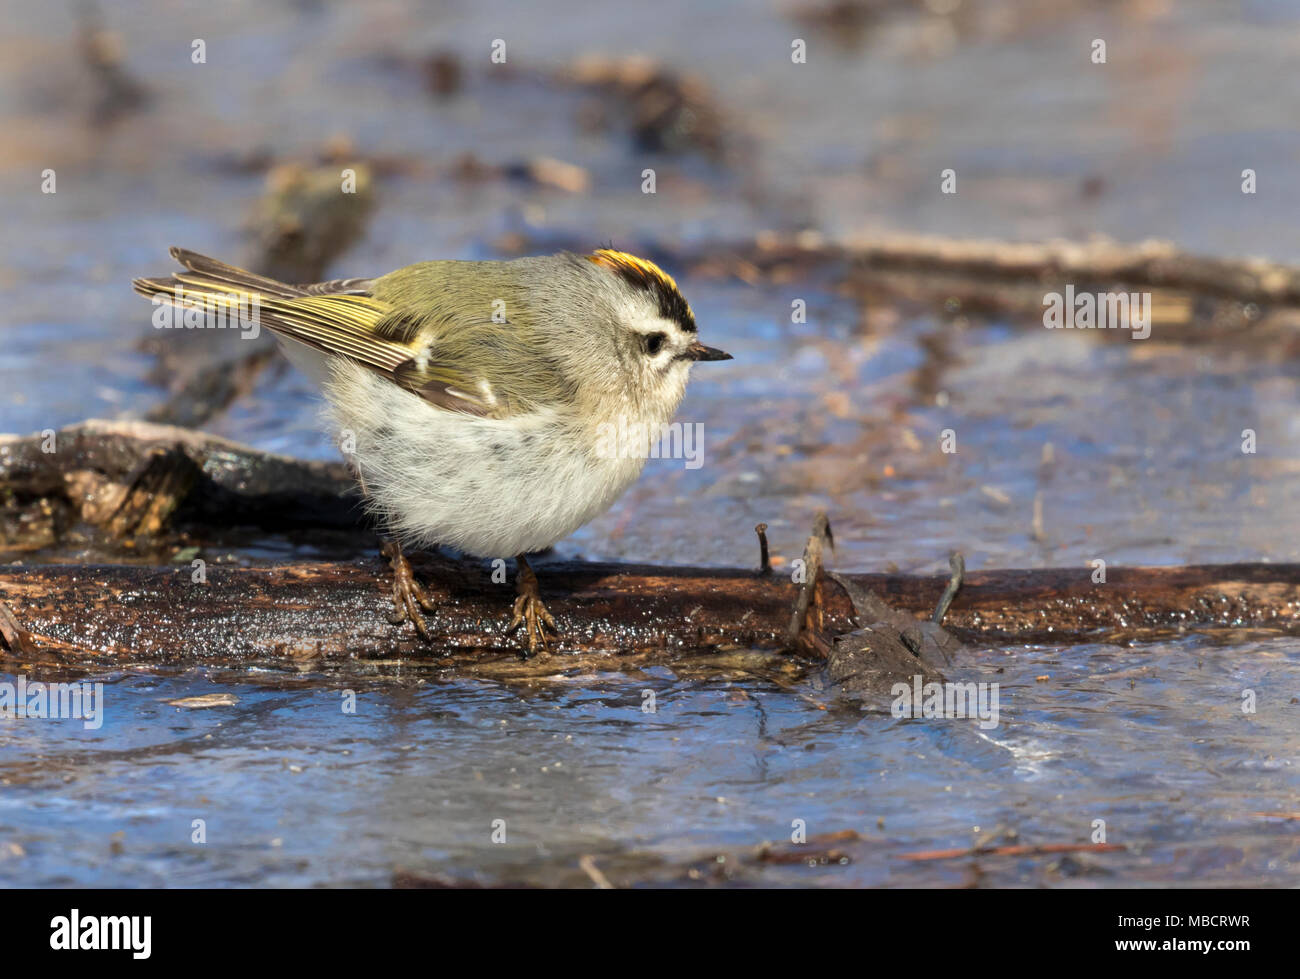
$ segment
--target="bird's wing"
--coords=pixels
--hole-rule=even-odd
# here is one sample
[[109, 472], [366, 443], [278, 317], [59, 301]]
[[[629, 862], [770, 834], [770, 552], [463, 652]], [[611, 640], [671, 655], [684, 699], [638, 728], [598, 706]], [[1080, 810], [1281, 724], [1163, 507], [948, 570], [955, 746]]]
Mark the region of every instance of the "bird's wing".
[[187, 270], [164, 278], [137, 278], [132, 285], [140, 294], [182, 307], [257, 317], [258, 325], [328, 354], [342, 356], [372, 370], [442, 409], [486, 417], [502, 417], [533, 409], [542, 399], [529, 396], [546, 389], [540, 374], [548, 370], [542, 359], [530, 364], [531, 344], [519, 342], [508, 323], [497, 323], [485, 315], [481, 323], [455, 322], [449, 317], [376, 298], [370, 292], [371, 280], [352, 279], [300, 286], [279, 282], [185, 250], [173, 248], [171, 253]]

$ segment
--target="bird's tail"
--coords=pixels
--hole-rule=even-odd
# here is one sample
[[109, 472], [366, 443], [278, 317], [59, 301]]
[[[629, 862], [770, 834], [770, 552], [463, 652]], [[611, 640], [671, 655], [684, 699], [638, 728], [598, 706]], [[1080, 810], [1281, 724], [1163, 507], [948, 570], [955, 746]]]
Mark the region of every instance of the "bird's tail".
[[[186, 269], [166, 277], [134, 279], [133, 289], [157, 304], [184, 309], [184, 326], [203, 326], [198, 320], [206, 316], [207, 324], [240, 328], [246, 336], [255, 337], [262, 325], [286, 340], [296, 341], [330, 355], [344, 356], [391, 377], [413, 356], [412, 346], [375, 335], [375, 328], [393, 312], [392, 307], [370, 296], [371, 279], [342, 279], [306, 285], [289, 285], [184, 249], [171, 248], [171, 255]], [[177, 325], [174, 321], [168, 324], [155, 312], [155, 326]]]
[[232, 266], [215, 259], [182, 248], [172, 247], [170, 253], [186, 270], [166, 277], [137, 278], [131, 283], [135, 291], [158, 304], [163, 303], [219, 320], [227, 320], [233, 325], [255, 323], [260, 320], [260, 307], [265, 300], [300, 298], [312, 294], [304, 287], [291, 285]]
[[308, 287], [291, 285], [232, 266], [215, 259], [179, 247], [171, 247], [170, 254], [187, 270], [170, 276], [158, 278], [136, 278], [132, 284], [135, 291], [149, 299], [159, 295], [178, 304], [187, 303], [187, 296], [217, 298], [228, 295], [243, 296], [253, 295], [284, 298], [302, 297], [311, 294]]

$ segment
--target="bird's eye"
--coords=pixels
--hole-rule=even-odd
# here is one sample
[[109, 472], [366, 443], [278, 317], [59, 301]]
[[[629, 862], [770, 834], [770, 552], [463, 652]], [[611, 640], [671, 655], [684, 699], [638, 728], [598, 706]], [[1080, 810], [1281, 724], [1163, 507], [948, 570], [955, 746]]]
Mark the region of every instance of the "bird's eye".
[[655, 333], [645, 336], [645, 345], [646, 351], [651, 357], [659, 353], [667, 339], [665, 333]]

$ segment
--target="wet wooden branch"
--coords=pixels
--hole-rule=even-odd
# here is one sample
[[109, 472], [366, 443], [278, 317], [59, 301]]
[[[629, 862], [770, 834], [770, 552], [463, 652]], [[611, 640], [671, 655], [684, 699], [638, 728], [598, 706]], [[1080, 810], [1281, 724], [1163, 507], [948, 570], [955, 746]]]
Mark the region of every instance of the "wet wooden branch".
[[894, 234], [862, 238], [842, 244], [827, 242], [815, 235], [787, 237], [767, 233], [749, 246], [720, 243], [677, 258], [696, 267], [726, 269], [741, 276], [770, 274], [778, 270], [842, 264], [853, 270], [894, 270], [933, 275], [953, 275], [988, 280], [1058, 283], [1108, 282], [1226, 297], [1244, 302], [1300, 305], [1300, 267], [1258, 259], [1234, 259], [1200, 256], [1181, 251], [1171, 242], [1152, 239], [1129, 245], [1101, 238], [1084, 241], [1015, 242]]
[[[491, 662], [517, 664], [521, 675], [570, 667], [581, 659], [557, 654], [547, 664], [518, 664], [517, 645], [503, 637], [513, 586], [493, 581], [489, 566], [425, 558], [414, 563], [441, 609], [429, 618], [434, 645], [420, 643], [408, 626], [390, 626], [386, 567], [379, 559], [349, 563], [295, 563], [263, 568], [208, 565], [200, 582], [191, 563], [172, 567], [66, 566], [0, 567], [0, 599], [13, 611], [3, 635], [22, 627], [18, 642], [3, 640], [13, 656], [121, 663], [281, 663], [402, 658], [471, 666]], [[1189, 629], [1244, 627], [1300, 633], [1300, 565], [1263, 564], [1166, 568], [1110, 568], [1106, 584], [1093, 584], [1090, 568], [969, 572], [944, 621], [966, 643], [1071, 642], [1127, 638], [1150, 639]], [[781, 650], [799, 586], [786, 577], [746, 570], [551, 563], [537, 567], [542, 590], [564, 636], [560, 649], [632, 665], [737, 650]], [[845, 575], [857, 586], [874, 590], [893, 607], [927, 618], [948, 583], [947, 576]], [[856, 627], [844, 588], [826, 579], [819, 614], [823, 629], [833, 636]]]
[[860, 243], [851, 249], [854, 259], [870, 266], [952, 271], [971, 275], [1061, 281], [1112, 280], [1134, 285], [1174, 289], [1225, 296], [1245, 301], [1289, 303], [1300, 303], [1300, 268], [1258, 259], [1230, 259], [1193, 255], [1181, 251], [1169, 241], [1147, 240], [1131, 245], [1100, 239], [1084, 242], [1054, 241], [1032, 243], [900, 237]]

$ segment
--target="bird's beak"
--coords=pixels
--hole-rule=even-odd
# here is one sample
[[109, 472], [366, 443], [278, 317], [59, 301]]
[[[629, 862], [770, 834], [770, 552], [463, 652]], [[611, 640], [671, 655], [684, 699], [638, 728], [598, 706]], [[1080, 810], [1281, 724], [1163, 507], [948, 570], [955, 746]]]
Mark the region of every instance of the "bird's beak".
[[687, 346], [685, 353], [688, 358], [695, 361], [721, 361], [733, 359], [731, 355], [719, 349], [708, 347], [696, 341]]

